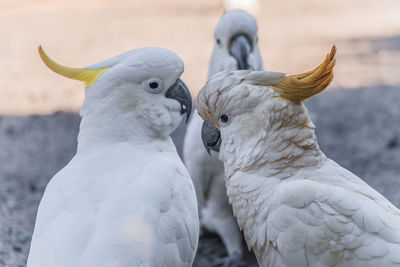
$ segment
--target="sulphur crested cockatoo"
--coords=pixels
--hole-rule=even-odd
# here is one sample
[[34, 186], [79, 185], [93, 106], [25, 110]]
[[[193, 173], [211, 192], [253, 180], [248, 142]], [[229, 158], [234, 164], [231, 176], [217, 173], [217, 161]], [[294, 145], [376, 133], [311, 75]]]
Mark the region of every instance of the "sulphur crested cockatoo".
[[47, 186], [39, 206], [27, 267], [127, 267], [192, 266], [198, 242], [199, 226], [195, 190], [189, 175], [180, 159], [169, 135], [179, 124], [184, 113], [189, 116], [191, 108], [191, 97], [185, 85], [179, 78], [183, 71], [183, 63], [177, 55], [170, 51], [159, 48], [144, 48], [130, 51], [90, 67], [81, 69], [64, 67], [54, 62], [39, 48], [42, 59], [49, 68], [62, 75], [86, 82], [86, 93], [84, 103], [80, 113], [82, 118], [78, 139], [77, 153], [67, 165], [53, 177]]
[[[203, 148], [203, 144], [201, 138], [201, 130], [203, 121], [196, 111], [188, 126], [184, 142], [183, 151], [183, 156], [185, 164], [193, 180], [195, 185], [200, 207], [202, 225], [208, 230], [217, 233], [221, 238], [225, 246], [229, 256], [224, 260], [227, 266], [232, 266], [242, 255], [242, 235], [239, 230], [235, 219], [232, 213], [232, 208], [227, 199], [225, 185], [223, 177], [224, 176], [223, 163], [216, 158], [211, 158]], [[210, 64], [209, 77], [223, 70], [232, 70], [243, 69], [262, 70], [262, 61], [257, 43], [257, 24], [255, 19], [251, 15], [244, 11], [240, 10], [233, 10], [224, 14], [218, 24], [215, 31], [215, 44]]]
[[400, 211], [379, 193], [355, 175], [325, 156], [319, 148], [312, 123], [306, 108], [302, 102], [325, 89], [331, 81], [335, 50], [334, 46], [331, 52], [320, 66], [309, 72], [299, 75], [287, 76], [282, 73], [258, 71], [228, 71], [217, 74], [202, 88], [197, 99], [198, 112], [207, 122], [215, 127], [212, 135], [210, 129], [204, 132], [203, 138], [209, 149], [220, 150], [219, 156], [224, 163], [227, 192], [239, 225], [243, 231], [248, 247], [253, 249], [260, 266], [316, 266], [400, 266]]

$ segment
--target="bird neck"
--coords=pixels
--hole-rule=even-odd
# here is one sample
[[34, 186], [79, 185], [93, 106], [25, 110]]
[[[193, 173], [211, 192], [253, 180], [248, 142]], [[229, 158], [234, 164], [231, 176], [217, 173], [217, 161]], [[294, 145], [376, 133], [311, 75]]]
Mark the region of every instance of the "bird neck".
[[[279, 106], [269, 106], [268, 112], [257, 112], [257, 114], [264, 114], [260, 118], [261, 126], [257, 133], [251, 136], [228, 136], [227, 140], [223, 141], [223, 148], [220, 157], [224, 162], [226, 178], [229, 179], [236, 171], [249, 172], [255, 173], [263, 177], [272, 177], [284, 179], [292, 176], [299, 170], [320, 165], [328, 159], [320, 149], [318, 145], [315, 133], [315, 128], [308, 115], [307, 109], [302, 105], [294, 105], [290, 103], [285, 106], [277, 104]], [[263, 126], [261, 122], [267, 122]]]
[[135, 112], [121, 112], [117, 110], [101, 108], [93, 108], [89, 109], [84, 105], [80, 113], [81, 117], [80, 130], [78, 136], [78, 151], [84, 149], [106, 145], [125, 142], [134, 145], [141, 145], [152, 142], [156, 139], [165, 142], [169, 137], [168, 135], [158, 136], [152, 136], [155, 134], [146, 127], [145, 123], [142, 122], [140, 117]]

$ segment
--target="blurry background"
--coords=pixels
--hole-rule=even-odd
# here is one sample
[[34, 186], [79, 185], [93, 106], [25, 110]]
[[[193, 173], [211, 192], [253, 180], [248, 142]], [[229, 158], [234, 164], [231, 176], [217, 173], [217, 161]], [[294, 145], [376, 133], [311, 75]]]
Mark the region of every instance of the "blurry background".
[[[224, 2], [215, 0], [194, 1], [190, 0], [57, 0], [0, 0], [0, 257], [0, 266], [23, 266], [27, 255], [38, 202], [49, 179], [70, 160], [75, 151], [79, 120], [78, 112], [84, 97], [84, 84], [54, 74], [43, 65], [37, 53], [37, 45], [42, 44], [50, 56], [60, 63], [68, 66], [85, 67], [128, 50], [144, 46], [159, 46], [175, 51], [185, 62], [184, 78], [194, 97], [206, 80], [209, 59], [214, 41], [213, 31], [222, 13]], [[292, 74], [307, 71], [320, 63], [332, 45], [336, 44], [338, 50], [334, 81], [328, 90], [306, 103], [317, 127], [317, 134], [322, 148], [328, 156], [359, 175], [398, 206], [400, 202], [400, 42], [400, 0], [282, 0], [238, 1], [225, 1], [228, 8], [239, 3], [257, 18], [259, 27], [259, 42], [266, 69]], [[224, 253], [222, 246], [214, 236], [201, 239], [196, 266], [211, 266], [213, 255]], [[184, 131], [183, 127], [174, 135], [179, 147]]]
[[[0, 78], [0, 113], [18, 115], [37, 113], [44, 114], [60, 110], [76, 111], [80, 108], [84, 93], [82, 83], [69, 80], [50, 72], [41, 62], [37, 52], [37, 45], [42, 44], [49, 55], [59, 62], [68, 66], [84, 67], [131, 49], [146, 46], [158, 46], [174, 50], [185, 62], [184, 79], [194, 95], [204, 84], [213, 43], [213, 30], [222, 13], [223, 1], [213, 0], [194, 1], [190, 0], [151, 0], [147, 1], [123, 0], [114, 1], [96, 0], [0, 0], [0, 7]], [[318, 65], [333, 43], [339, 48], [335, 79], [332, 87], [357, 88], [361, 86], [380, 85], [395, 85], [400, 83], [399, 67], [400, 55], [400, 2], [396, 0], [339, 0], [331, 1], [319, 0], [235, 1], [247, 6], [258, 21], [260, 46], [266, 69], [290, 73], [302, 72]]]

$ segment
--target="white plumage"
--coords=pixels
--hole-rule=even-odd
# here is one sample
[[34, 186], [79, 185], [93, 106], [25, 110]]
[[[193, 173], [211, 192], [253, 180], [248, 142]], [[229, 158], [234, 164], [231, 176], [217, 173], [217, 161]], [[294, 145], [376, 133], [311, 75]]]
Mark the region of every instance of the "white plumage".
[[[94, 70], [107, 68], [86, 91], [85, 101], [81, 113], [82, 119], [79, 132], [77, 153], [67, 165], [53, 177], [47, 186], [39, 207], [27, 267], [82, 267], [183, 266], [192, 266], [198, 242], [199, 226], [195, 193], [191, 179], [179, 157], [169, 134], [177, 127], [181, 120], [182, 102], [168, 96], [171, 90], [177, 93], [184, 91], [179, 78], [183, 70], [183, 63], [173, 52], [159, 48], [144, 48], [131, 51], [83, 70]], [[44, 60], [49, 67], [53, 66], [44, 55]]]
[[[201, 138], [201, 129], [204, 121], [195, 111], [187, 129], [183, 148], [184, 162], [193, 180], [195, 185], [201, 213], [201, 222], [203, 226], [210, 231], [215, 232], [221, 237], [229, 255], [237, 254], [242, 256], [242, 235], [238, 229], [236, 221], [233, 216], [231, 206], [228, 202], [223, 178], [224, 172], [222, 162], [215, 158], [211, 158], [209, 154], [204, 150]], [[209, 70], [209, 78], [213, 75], [224, 70], [234, 70], [242, 68], [257, 70], [262, 70], [262, 61], [257, 42], [257, 24], [254, 18], [246, 12], [241, 10], [233, 10], [224, 14], [218, 24], [215, 31], [215, 42]], [[240, 34], [242, 39], [237, 38]]]
[[220, 159], [224, 161], [226, 186], [229, 198], [239, 225], [243, 231], [249, 248], [253, 249], [261, 266], [319, 266], [400, 266], [400, 211], [379, 193], [355, 175], [326, 157], [318, 147], [313, 124], [310, 119], [306, 108], [301, 102], [322, 90], [327, 86], [332, 78], [332, 70], [334, 63], [334, 48], [323, 64], [311, 72], [287, 77], [283, 73], [239, 71], [219, 73], [210, 80], [199, 93], [197, 107], [202, 117], [211, 124], [220, 129], [221, 137]]

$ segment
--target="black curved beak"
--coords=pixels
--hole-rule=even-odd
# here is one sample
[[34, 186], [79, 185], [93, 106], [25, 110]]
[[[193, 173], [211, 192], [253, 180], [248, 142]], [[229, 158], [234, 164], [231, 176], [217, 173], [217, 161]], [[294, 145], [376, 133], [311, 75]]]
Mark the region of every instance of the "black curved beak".
[[233, 37], [230, 42], [229, 47], [229, 51], [230, 55], [234, 57], [236, 60], [238, 65], [238, 69], [240, 70], [249, 69], [248, 57], [252, 49], [251, 43], [250, 42], [248, 38], [243, 34], [238, 34]]
[[181, 105], [181, 115], [185, 114], [186, 112], [186, 123], [188, 122], [192, 109], [192, 99], [190, 93], [188, 89], [182, 80], [178, 79], [167, 91], [165, 97], [170, 98], [177, 100]]
[[210, 151], [211, 150], [212, 150], [216, 152], [220, 152], [221, 138], [220, 131], [215, 127], [211, 125], [204, 121], [202, 127], [202, 129], [201, 134], [203, 143], [207, 151], [211, 156]]

